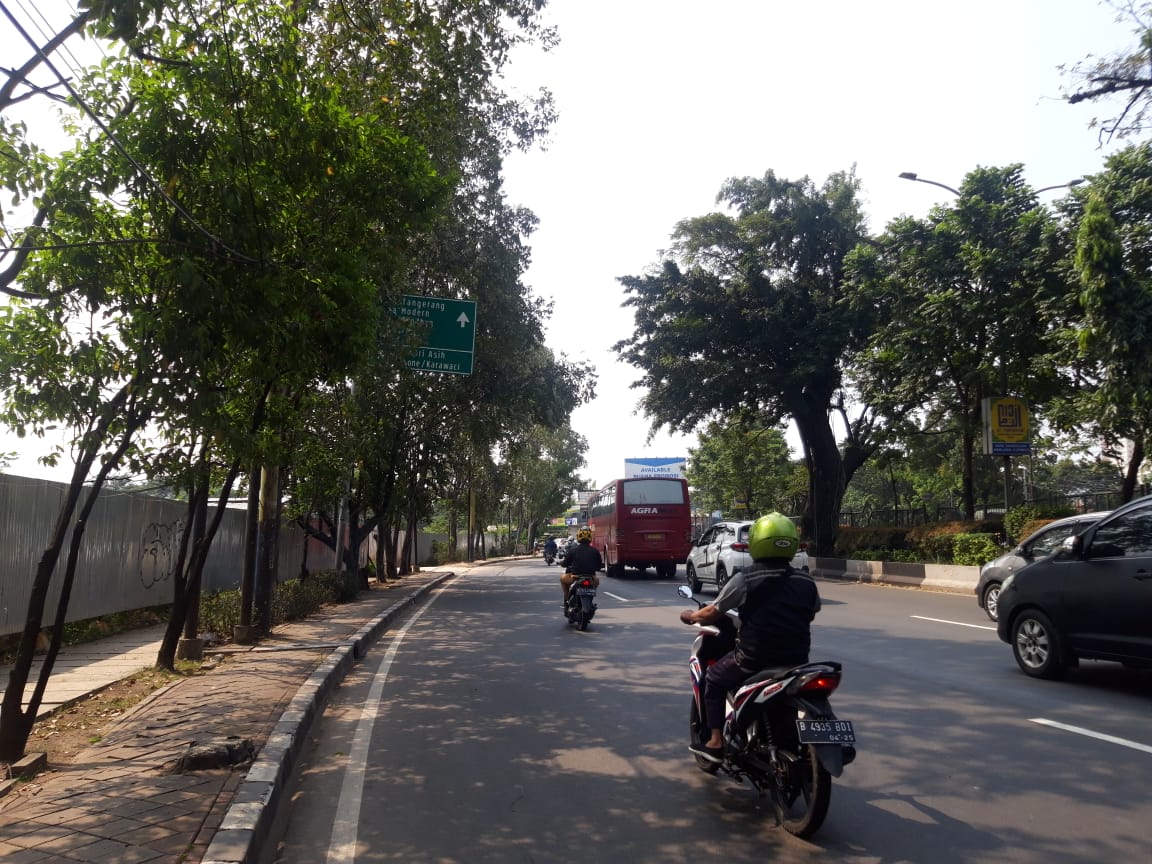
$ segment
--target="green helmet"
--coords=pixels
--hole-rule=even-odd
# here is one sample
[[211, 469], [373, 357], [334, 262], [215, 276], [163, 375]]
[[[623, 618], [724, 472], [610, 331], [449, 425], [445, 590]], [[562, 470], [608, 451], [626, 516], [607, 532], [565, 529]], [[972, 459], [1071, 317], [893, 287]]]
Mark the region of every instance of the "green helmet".
[[789, 560], [795, 555], [799, 545], [799, 532], [792, 520], [780, 513], [774, 512], [760, 517], [751, 526], [749, 534], [749, 553], [754, 560], [769, 559], [784, 559]]

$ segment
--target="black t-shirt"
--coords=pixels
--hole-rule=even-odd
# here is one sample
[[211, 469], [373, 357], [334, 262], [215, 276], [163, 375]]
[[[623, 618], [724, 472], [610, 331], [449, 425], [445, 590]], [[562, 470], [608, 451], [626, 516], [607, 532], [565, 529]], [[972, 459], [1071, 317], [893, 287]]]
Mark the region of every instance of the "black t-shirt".
[[603, 568], [603, 561], [600, 552], [588, 543], [578, 543], [574, 548], [570, 548], [566, 553], [562, 562], [567, 569], [578, 575], [593, 575], [599, 570]]

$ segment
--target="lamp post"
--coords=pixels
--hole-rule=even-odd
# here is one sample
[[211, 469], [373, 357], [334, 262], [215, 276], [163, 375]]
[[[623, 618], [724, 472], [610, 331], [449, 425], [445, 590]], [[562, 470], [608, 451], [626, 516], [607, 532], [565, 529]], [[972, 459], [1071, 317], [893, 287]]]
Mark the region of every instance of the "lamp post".
[[[1009, 507], [1011, 487], [1011, 455], [1003, 455], [1003, 490], [1005, 515]], [[963, 194], [955, 188], [939, 182], [922, 178], [915, 172], [906, 172], [898, 174], [901, 179], [930, 184], [946, 190], [958, 198], [962, 198]], [[1033, 192], [1036, 194], [1057, 189], [1074, 187], [1084, 182], [1084, 178], [1077, 178], [1065, 183], [1043, 187]], [[1007, 378], [1007, 370], [1002, 356], [996, 358], [1000, 365], [1002, 380], [1003, 395], [1007, 396], [1008, 385]]]

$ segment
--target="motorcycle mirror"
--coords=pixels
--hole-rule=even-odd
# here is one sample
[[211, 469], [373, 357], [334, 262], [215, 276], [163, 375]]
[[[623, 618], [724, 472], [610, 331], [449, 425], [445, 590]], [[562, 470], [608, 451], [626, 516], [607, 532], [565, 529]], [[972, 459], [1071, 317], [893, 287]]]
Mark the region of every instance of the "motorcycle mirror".
[[682, 597], [686, 599], [692, 599], [693, 593], [690, 587], [686, 585], [680, 585], [677, 589], [677, 593]]

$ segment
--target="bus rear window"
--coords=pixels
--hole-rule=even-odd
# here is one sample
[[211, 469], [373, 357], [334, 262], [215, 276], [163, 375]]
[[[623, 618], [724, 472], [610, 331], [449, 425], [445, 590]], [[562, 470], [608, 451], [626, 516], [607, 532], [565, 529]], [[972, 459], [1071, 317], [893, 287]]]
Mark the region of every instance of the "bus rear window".
[[635, 479], [622, 482], [623, 504], [628, 505], [651, 504], [685, 504], [685, 485], [682, 481], [673, 479]]

